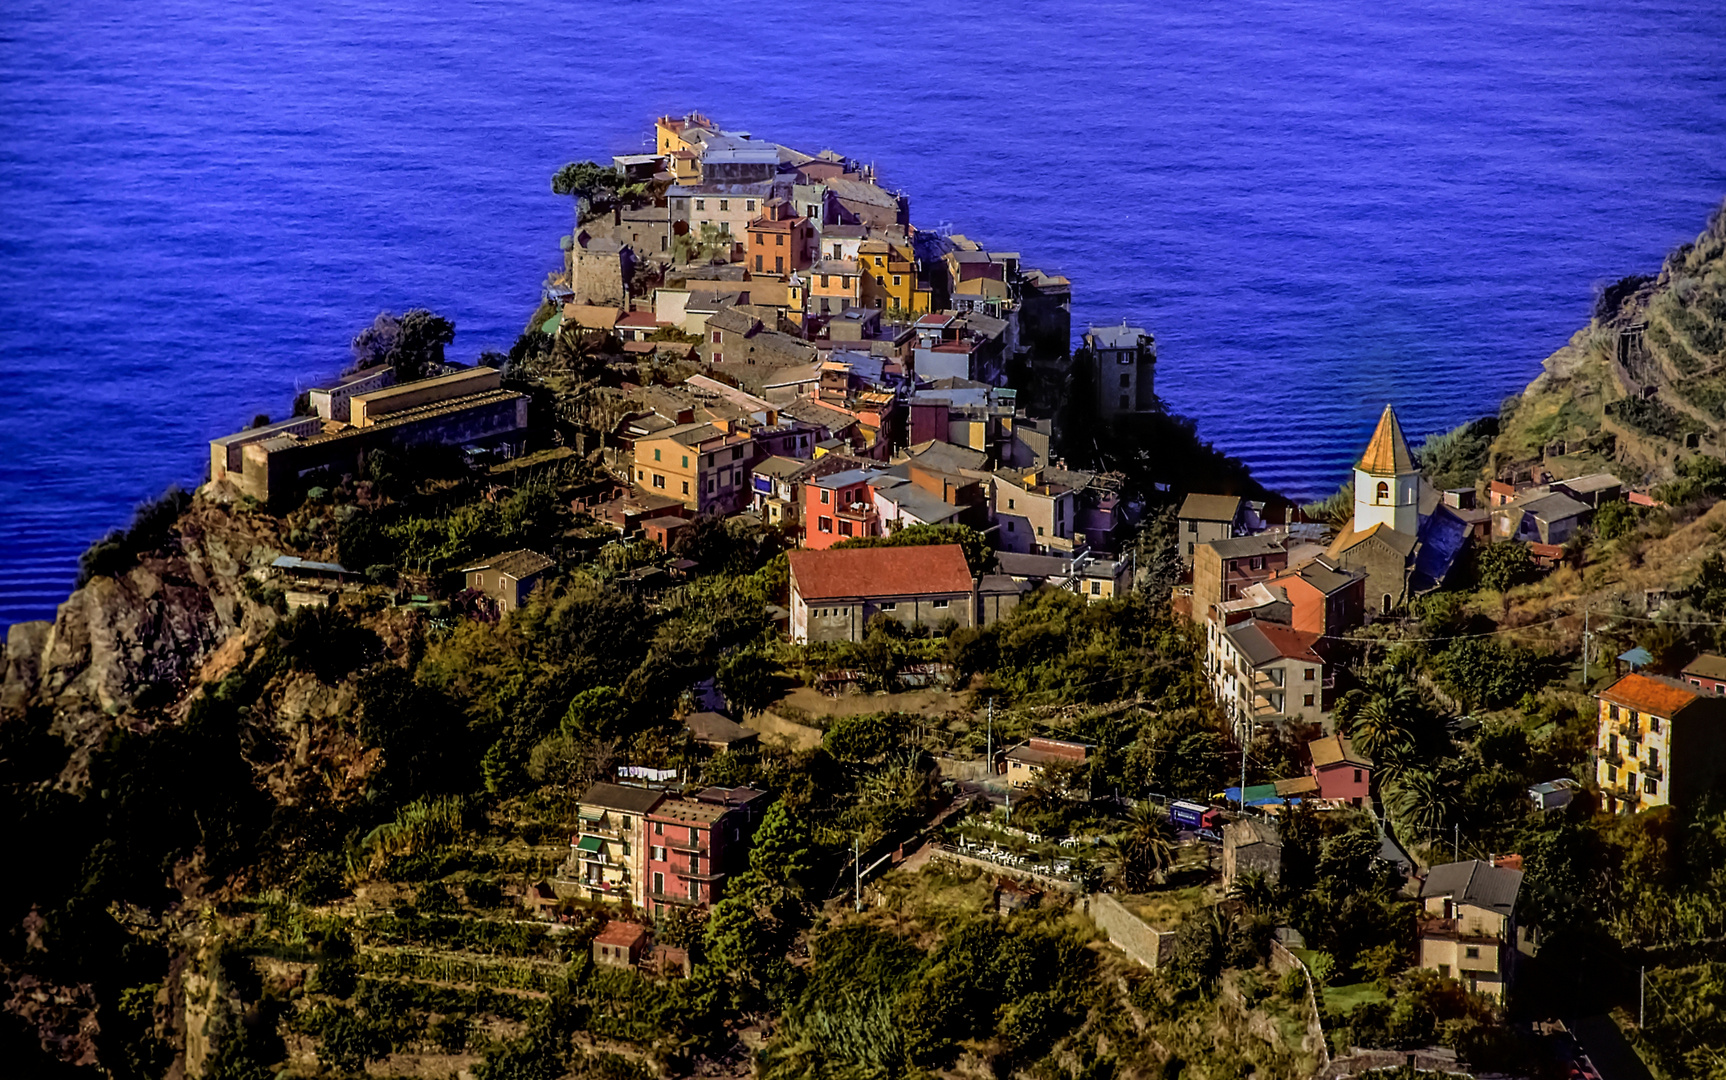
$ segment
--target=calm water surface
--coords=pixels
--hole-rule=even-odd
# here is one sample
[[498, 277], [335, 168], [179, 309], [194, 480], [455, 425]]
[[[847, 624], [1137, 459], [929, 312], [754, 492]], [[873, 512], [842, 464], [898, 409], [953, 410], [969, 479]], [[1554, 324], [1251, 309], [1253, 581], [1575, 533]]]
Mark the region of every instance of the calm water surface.
[[283, 416], [293, 392], [338, 370], [350, 335], [380, 309], [427, 305], [457, 320], [456, 359], [510, 343], [531, 309], [570, 211], [546, 186], [558, 163], [641, 148], [655, 114], [701, 108], [726, 123], [812, 151], [830, 146], [875, 163], [888, 184], [908, 190], [920, 226], [946, 224], [1075, 281], [1074, 323], [1142, 320], [1161, 342], [1160, 392], [1272, 485], [1304, 497], [1332, 491], [1387, 398], [1414, 432], [1444, 428], [1493, 408], [1584, 320], [1597, 283], [1656, 265], [1726, 194], [1726, 22], [1716, 4], [1595, 0], [1391, 5], [1361, 0], [1155, 4], [829, 3], [764, 11], [756, 4], [310, 3], [279, 11], [173, 0], [143, 4], [10, 0], [0, 11], [0, 624], [49, 616], [70, 587], [78, 551], [167, 484], [201, 479], [208, 440], [264, 412]]

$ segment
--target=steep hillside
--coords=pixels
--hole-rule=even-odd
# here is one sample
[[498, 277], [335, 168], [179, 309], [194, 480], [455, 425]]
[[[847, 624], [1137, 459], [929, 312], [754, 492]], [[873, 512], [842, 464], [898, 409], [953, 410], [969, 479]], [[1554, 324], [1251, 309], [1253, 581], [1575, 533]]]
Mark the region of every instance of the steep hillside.
[[1642, 483], [1670, 479], [1678, 462], [1697, 453], [1719, 457], [1726, 449], [1726, 212], [1716, 211], [1700, 236], [1668, 255], [1657, 277], [1627, 277], [1603, 291], [1589, 325], [1543, 362], [1543, 371], [1507, 409], [1491, 462], [1495, 471], [1511, 471], [1517, 464], [1544, 459], [1548, 468], [1561, 474], [1610, 465], [1627, 480]]

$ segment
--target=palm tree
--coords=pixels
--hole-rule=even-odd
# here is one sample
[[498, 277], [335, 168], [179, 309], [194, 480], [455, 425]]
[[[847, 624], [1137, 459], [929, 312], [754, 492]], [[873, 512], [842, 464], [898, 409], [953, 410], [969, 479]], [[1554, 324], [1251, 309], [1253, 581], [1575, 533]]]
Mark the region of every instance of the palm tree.
[[1375, 694], [1357, 713], [1351, 726], [1350, 736], [1355, 746], [1375, 760], [1381, 770], [1392, 771], [1414, 750], [1413, 718], [1403, 705], [1403, 695], [1380, 696]]
[[1276, 909], [1276, 886], [1263, 871], [1246, 871], [1236, 877], [1228, 892], [1229, 898], [1240, 901], [1247, 909], [1255, 914], [1265, 914]]
[[1436, 777], [1428, 770], [1411, 769], [1401, 773], [1391, 782], [1386, 804], [1398, 826], [1405, 825], [1418, 832], [1429, 835], [1441, 829], [1445, 818], [1445, 793]]
[[1164, 814], [1151, 802], [1142, 802], [1133, 808], [1128, 835], [1120, 846], [1121, 863], [1120, 878], [1123, 887], [1129, 892], [1142, 892], [1152, 887], [1166, 870], [1174, 866], [1176, 846], [1173, 830]]

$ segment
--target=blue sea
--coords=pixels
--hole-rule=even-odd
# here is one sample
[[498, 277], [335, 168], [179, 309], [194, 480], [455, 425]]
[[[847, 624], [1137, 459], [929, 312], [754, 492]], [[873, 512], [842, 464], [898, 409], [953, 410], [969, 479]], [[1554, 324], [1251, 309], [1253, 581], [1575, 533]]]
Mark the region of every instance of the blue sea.
[[309, 1], [290, 5], [6, 0], [0, 25], [0, 624], [50, 616], [73, 582], [77, 552], [168, 484], [202, 479], [209, 440], [263, 413], [284, 416], [294, 392], [339, 370], [351, 335], [380, 310], [428, 305], [457, 322], [456, 360], [509, 345], [532, 309], [571, 211], [547, 186], [559, 163], [642, 149], [655, 115], [701, 109], [728, 125], [814, 152], [829, 146], [875, 164], [886, 183], [908, 191], [920, 227], [949, 226], [1074, 281], [1074, 324], [1139, 321], [1158, 336], [1160, 393], [1273, 487], [1308, 498], [1333, 491], [1387, 399], [1413, 433], [1442, 429], [1493, 409], [1586, 319], [1595, 287], [1628, 272], [1651, 271], [1726, 196], [1726, 18], [1715, 4], [1659, 0], [1440, 0], [1402, 5], [1354, 0], [1108, 2], [736, 4]]

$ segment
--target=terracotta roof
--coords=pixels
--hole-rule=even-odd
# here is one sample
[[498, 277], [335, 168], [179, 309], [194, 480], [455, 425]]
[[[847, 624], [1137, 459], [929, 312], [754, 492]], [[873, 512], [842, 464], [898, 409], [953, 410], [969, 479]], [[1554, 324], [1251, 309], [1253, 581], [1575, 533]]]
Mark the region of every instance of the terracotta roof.
[[1692, 687], [1676, 681], [1633, 672], [1620, 679], [1600, 694], [1601, 699], [1611, 703], [1665, 717], [1669, 717], [1702, 696]]
[[1340, 764], [1369, 768], [1373, 766], [1372, 760], [1356, 750], [1348, 739], [1338, 735], [1331, 735], [1309, 743], [1309, 754], [1314, 768], [1323, 768]]
[[804, 601], [867, 596], [907, 596], [969, 593], [973, 581], [960, 545], [939, 545], [792, 551], [788, 553], [791, 578]]
[[1356, 467], [1374, 475], [1387, 476], [1416, 472], [1416, 468], [1398, 420], [1391, 405], [1387, 404], [1381, 416], [1377, 427]]
[[621, 326], [641, 327], [652, 329], [658, 326], [654, 313], [646, 311], [633, 311], [623, 315], [616, 321], [616, 325]]
[[647, 929], [639, 924], [611, 921], [605, 927], [594, 939], [595, 944], [600, 944], [632, 947], [644, 941], [647, 936]]

